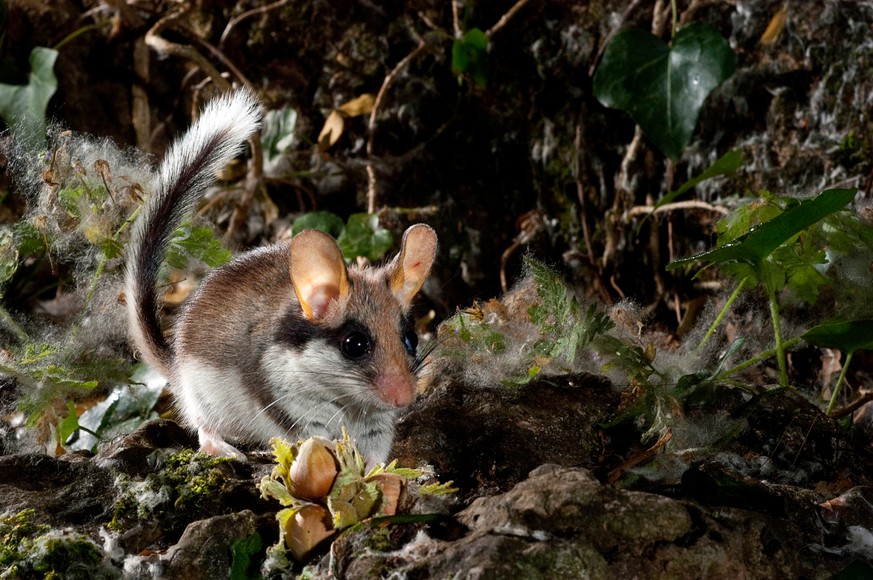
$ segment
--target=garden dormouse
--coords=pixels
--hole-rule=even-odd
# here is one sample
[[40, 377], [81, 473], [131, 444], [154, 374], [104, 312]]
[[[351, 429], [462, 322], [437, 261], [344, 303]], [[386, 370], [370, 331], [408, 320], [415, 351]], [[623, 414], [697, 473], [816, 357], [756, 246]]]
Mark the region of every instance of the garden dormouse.
[[246, 140], [260, 128], [261, 107], [252, 93], [242, 89], [211, 101], [189, 131], [174, 143], [161, 164], [156, 182], [134, 226], [127, 260], [126, 291], [128, 315], [133, 341], [145, 359], [169, 379], [177, 406], [187, 425], [198, 431], [201, 450], [214, 454], [245, 458], [232, 443], [265, 443], [277, 435], [290, 439], [314, 435], [338, 438], [344, 426], [370, 465], [386, 461], [392, 445], [397, 414], [414, 399], [418, 359], [416, 355], [417, 337], [409, 317], [410, 303], [426, 279], [436, 254], [437, 239], [433, 229], [420, 223], [405, 231], [399, 255], [383, 266], [366, 268], [347, 267], [333, 237], [310, 229], [287, 241], [245, 253], [210, 273], [190, 297], [176, 321], [171, 339], [164, 338], [159, 319], [156, 289], [160, 268], [174, 231], [190, 213], [219, 170], [240, 152]]

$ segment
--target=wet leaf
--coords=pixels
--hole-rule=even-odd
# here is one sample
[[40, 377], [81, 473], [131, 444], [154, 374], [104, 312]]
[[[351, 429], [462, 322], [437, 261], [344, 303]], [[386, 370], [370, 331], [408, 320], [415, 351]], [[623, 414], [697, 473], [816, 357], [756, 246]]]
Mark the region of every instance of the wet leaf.
[[75, 405], [72, 401], [68, 401], [67, 405], [68, 409], [68, 414], [60, 423], [58, 427], [59, 437], [60, 441], [66, 441], [69, 436], [77, 430], [79, 429], [79, 422]]
[[691, 137], [704, 101], [715, 88], [732, 75], [736, 67], [736, 56], [724, 38], [711, 26], [701, 23], [694, 23], [679, 30], [670, 48], [652, 34], [639, 30], [629, 30], [619, 33], [607, 47], [593, 80], [594, 95], [603, 105], [628, 112], [650, 140], [669, 158], [678, 159]]
[[715, 264], [731, 261], [745, 262], [758, 266], [781, 245], [825, 217], [842, 209], [855, 198], [856, 189], [833, 189], [822, 192], [814, 198], [805, 200], [788, 209], [774, 218], [754, 228], [745, 234], [728, 243], [693, 257], [674, 261], [667, 266], [668, 271], [695, 261], [705, 261]]

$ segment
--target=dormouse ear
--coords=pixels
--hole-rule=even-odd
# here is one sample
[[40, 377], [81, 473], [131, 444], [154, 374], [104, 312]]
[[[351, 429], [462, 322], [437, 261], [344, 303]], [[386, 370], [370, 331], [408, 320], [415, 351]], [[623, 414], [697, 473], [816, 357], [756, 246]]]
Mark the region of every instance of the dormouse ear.
[[310, 320], [318, 320], [325, 316], [332, 300], [340, 301], [347, 297], [349, 290], [346, 266], [341, 252], [334, 239], [327, 234], [317, 230], [305, 230], [291, 239], [290, 246], [290, 275], [292, 284], [305, 316]]
[[430, 227], [424, 224], [416, 224], [407, 229], [403, 236], [400, 252], [393, 262], [392, 267], [393, 271], [389, 275], [389, 281], [392, 292], [398, 300], [404, 307], [408, 305], [424, 283], [435, 259], [437, 247], [437, 237], [435, 231]]

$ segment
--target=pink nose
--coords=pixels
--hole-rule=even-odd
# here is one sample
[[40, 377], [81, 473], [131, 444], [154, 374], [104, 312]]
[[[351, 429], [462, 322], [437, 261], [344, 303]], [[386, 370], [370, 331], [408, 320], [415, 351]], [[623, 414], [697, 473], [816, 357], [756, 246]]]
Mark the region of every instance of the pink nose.
[[384, 375], [376, 380], [377, 394], [381, 400], [390, 405], [400, 408], [407, 406], [413, 401], [415, 394], [414, 384], [410, 377], [403, 377], [395, 375]]

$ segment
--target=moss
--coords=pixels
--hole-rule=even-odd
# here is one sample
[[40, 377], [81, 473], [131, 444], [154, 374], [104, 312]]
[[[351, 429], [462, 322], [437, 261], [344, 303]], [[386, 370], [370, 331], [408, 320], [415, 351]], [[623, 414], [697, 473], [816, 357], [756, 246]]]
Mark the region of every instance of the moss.
[[80, 534], [61, 531], [51, 531], [49, 526], [34, 522], [35, 510], [29, 509], [12, 515], [0, 517], [0, 576], [11, 578], [26, 578], [35, 577], [51, 579], [60, 578], [81, 579], [100, 578], [111, 578], [119, 576], [118, 571], [106, 565], [102, 550], [86, 536]]
[[48, 531], [49, 527], [42, 524], [37, 524], [33, 520], [36, 511], [29, 509], [12, 515], [0, 517], [0, 569], [6, 571], [12, 569], [21, 557], [22, 548], [27, 549], [32, 542], [31, 538], [37, 535]]
[[156, 521], [169, 530], [177, 529], [196, 519], [201, 519], [206, 515], [219, 513], [221, 504], [221, 492], [228, 476], [225, 466], [227, 458], [209, 456], [192, 450], [183, 450], [167, 457], [161, 469], [148, 475], [143, 482], [118, 482], [124, 491], [116, 504], [113, 518], [109, 525], [111, 529], [121, 529], [127, 520]]
[[390, 532], [389, 528], [375, 528], [368, 534], [366, 547], [371, 550], [379, 552], [387, 552], [396, 549], [396, 547], [392, 541], [390, 536]]

